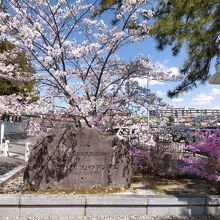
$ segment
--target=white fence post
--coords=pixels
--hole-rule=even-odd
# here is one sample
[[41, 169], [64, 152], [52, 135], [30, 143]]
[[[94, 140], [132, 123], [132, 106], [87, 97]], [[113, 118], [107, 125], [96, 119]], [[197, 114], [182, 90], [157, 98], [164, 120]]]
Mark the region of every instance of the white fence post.
[[29, 145], [30, 147], [30, 142], [26, 142], [25, 145], [25, 160], [27, 163], [30, 156], [30, 149]]
[[9, 145], [10, 141], [8, 140], [6, 140], [5, 143], [4, 152], [4, 156], [9, 157]]
[[4, 130], [4, 123], [2, 123], [1, 126], [1, 131], [0, 142], [1, 146], [0, 147], [1, 147], [0, 152], [3, 151], [3, 144], [4, 132], [5, 128]]

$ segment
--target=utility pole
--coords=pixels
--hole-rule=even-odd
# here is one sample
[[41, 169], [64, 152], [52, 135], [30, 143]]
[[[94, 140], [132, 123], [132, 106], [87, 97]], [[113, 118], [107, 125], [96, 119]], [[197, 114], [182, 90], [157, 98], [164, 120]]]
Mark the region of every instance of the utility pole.
[[[147, 127], [149, 130], [149, 120], [150, 118], [149, 109], [150, 105], [149, 107], [149, 103], [148, 101], [147, 108]], [[149, 81], [150, 81], [147, 77], [147, 90], [149, 90]]]

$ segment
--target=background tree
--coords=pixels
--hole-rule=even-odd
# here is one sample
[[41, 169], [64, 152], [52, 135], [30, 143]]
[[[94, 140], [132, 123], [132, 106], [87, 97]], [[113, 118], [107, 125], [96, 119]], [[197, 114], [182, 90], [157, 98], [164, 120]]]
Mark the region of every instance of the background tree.
[[160, 0], [156, 9], [155, 18], [156, 16], [156, 22], [152, 30], [152, 34], [156, 37], [158, 44], [158, 48], [163, 50], [168, 45], [172, 46], [173, 55], [177, 55], [182, 47], [185, 47], [187, 51], [187, 57], [181, 70], [181, 72], [185, 77], [181, 84], [177, 86], [175, 90], [169, 91], [168, 96], [173, 97], [181, 93], [191, 89], [202, 83], [205, 83], [209, 77], [209, 73], [212, 59], [216, 57], [219, 52], [220, 37], [220, 2], [215, 0], [203, 1], [205, 0], [193, 0], [189, 1], [185, 0], [174, 0], [162, 1]]
[[[32, 81], [21, 82], [20, 80], [16, 79], [16, 71], [23, 71], [25, 77], [31, 77], [35, 72], [34, 68], [31, 65], [30, 59], [28, 58], [23, 50], [21, 50], [11, 43], [10, 43], [5, 40], [0, 40], [0, 64], [2, 69], [5, 66], [10, 66], [12, 65], [17, 67], [13, 69], [13, 72], [10, 78], [5, 77], [4, 73], [0, 71], [0, 96], [10, 95], [14, 94], [18, 94], [22, 96], [24, 98], [28, 96], [34, 89], [37, 85]], [[3, 1], [0, 1], [0, 12], [6, 12], [6, 9], [3, 4]], [[36, 101], [38, 97], [34, 94], [31, 99], [32, 101]]]
[[175, 121], [174, 117], [175, 116], [171, 115], [168, 117], [167, 126], [173, 126], [173, 125]]
[[[157, 48], [162, 50], [167, 46], [171, 46], [172, 48], [173, 55], [177, 55], [183, 46], [187, 52], [187, 56], [183, 65], [180, 71], [184, 77], [182, 81], [175, 89], [168, 92], [168, 97], [175, 97], [182, 93], [190, 90], [207, 81], [209, 77], [210, 68], [212, 60], [216, 57], [219, 52], [220, 37], [220, 1], [212, 0], [204, 1], [206, 0], [166, 0], [168, 1], [161, 0], [157, 0], [156, 3], [148, 2], [145, 10], [143, 10], [141, 14], [148, 20], [153, 15], [152, 11], [146, 8], [153, 5], [154, 17], [151, 21], [152, 26], [150, 32], [156, 39], [158, 44]], [[107, 10], [111, 10], [115, 12], [118, 19], [117, 13], [122, 6], [124, 1], [120, 0], [101, 0], [100, 5], [96, 10], [95, 16]], [[131, 28], [137, 28], [134, 24]], [[116, 18], [113, 23], [118, 20]], [[134, 3], [138, 1], [131, 1]]]
[[[17, 49], [15, 45], [11, 44], [6, 41], [4, 42], [0, 42], [0, 54], [3, 58], [4, 55], [5, 57], [6, 58], [1, 60], [2, 64], [6, 66], [10, 65], [17, 66], [13, 71], [12, 76], [9, 78], [4, 77], [4, 74], [0, 74], [0, 95], [2, 96], [7, 95], [18, 94], [22, 96], [24, 98], [28, 96], [34, 89], [34, 85], [36, 87], [38, 86], [32, 81], [21, 81], [17, 79], [16, 78], [16, 70], [23, 71], [26, 78], [31, 77], [35, 72], [35, 71], [27, 57], [24, 51]], [[36, 101], [37, 97], [38, 96], [32, 96], [32, 101]], [[13, 56], [12, 54], [13, 51]]]

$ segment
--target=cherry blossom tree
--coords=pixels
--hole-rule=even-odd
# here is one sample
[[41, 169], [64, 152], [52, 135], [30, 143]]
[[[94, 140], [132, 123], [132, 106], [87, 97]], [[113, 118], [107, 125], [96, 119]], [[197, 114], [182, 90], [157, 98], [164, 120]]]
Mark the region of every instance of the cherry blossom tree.
[[[141, 87], [137, 81], [141, 78], [148, 78], [159, 79], [167, 76], [173, 78], [177, 77], [171, 73], [164, 73], [156, 66], [151, 63], [149, 58], [140, 56], [130, 60], [126, 60], [118, 55], [122, 47], [145, 39], [151, 27], [146, 23], [146, 19], [142, 19], [142, 15], [145, 2], [144, 0], [122, 0], [123, 5], [117, 13], [119, 20], [114, 27], [108, 21], [109, 14], [105, 14], [101, 17], [93, 19], [92, 15], [98, 2], [97, 0], [86, 1], [82, 0], [58, 0], [54, 1], [44, 0], [8, 0], [4, 2], [7, 7], [7, 12], [0, 12], [0, 22], [1, 28], [0, 41], [6, 41], [25, 51], [32, 61], [32, 63], [37, 73], [27, 79], [17, 65], [5, 65], [2, 61], [6, 58], [3, 53], [0, 58], [0, 72], [2, 77], [9, 78], [13, 77], [12, 73], [16, 68], [16, 77], [21, 81], [31, 80], [38, 82], [38, 86], [41, 91], [41, 98], [35, 103], [19, 103], [18, 97], [14, 96], [6, 97], [2, 97], [0, 110], [22, 114], [64, 114], [69, 117], [76, 117], [89, 126], [93, 126], [99, 122], [111, 112], [120, 113], [136, 113], [145, 110], [149, 105], [155, 108], [166, 105], [160, 99], [148, 89]], [[135, 29], [130, 28], [135, 24]]]

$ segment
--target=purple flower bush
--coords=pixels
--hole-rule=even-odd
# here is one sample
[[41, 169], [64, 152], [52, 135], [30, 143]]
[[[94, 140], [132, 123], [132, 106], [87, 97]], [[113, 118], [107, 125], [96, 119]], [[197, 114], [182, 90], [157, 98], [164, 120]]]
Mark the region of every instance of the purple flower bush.
[[186, 163], [186, 165], [183, 170], [183, 173], [187, 173], [196, 174], [196, 175], [209, 180], [219, 181], [220, 183], [220, 129], [215, 129], [217, 130], [203, 131], [199, 131], [193, 134], [195, 138], [195, 143], [192, 143], [186, 146], [186, 150], [192, 153], [190, 156], [183, 158]]
[[154, 145], [156, 146], [148, 146], [147, 148], [143, 147], [130, 147], [129, 151], [133, 159], [133, 167], [139, 169], [137, 169], [152, 175], [159, 175], [163, 172], [166, 176], [168, 174], [168, 170], [170, 166], [169, 167], [171, 158], [167, 156], [166, 151], [166, 146], [158, 144]]
[[139, 166], [144, 166], [145, 162], [146, 164], [146, 159], [150, 153], [150, 150], [148, 149], [143, 148], [139, 147], [130, 147], [129, 150], [131, 157], [132, 155], [133, 160], [133, 164]]
[[132, 147], [128, 150], [130, 150], [130, 154], [135, 157], [147, 157], [145, 156], [149, 155], [150, 151], [149, 149], [138, 147]]

